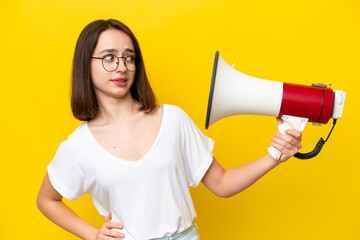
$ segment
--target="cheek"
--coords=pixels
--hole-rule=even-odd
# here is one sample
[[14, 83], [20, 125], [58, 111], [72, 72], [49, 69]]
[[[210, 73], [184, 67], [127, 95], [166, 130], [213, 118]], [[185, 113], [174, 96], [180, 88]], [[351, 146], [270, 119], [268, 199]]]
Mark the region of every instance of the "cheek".
[[106, 74], [105, 74], [101, 65], [102, 64], [97, 64], [93, 62], [92, 61], [91, 68], [91, 78], [94, 84], [97, 84], [95, 83], [102, 81], [100, 80], [104, 78]]
[[135, 72], [132, 72], [131, 75], [132, 81], [134, 81], [135, 77]]

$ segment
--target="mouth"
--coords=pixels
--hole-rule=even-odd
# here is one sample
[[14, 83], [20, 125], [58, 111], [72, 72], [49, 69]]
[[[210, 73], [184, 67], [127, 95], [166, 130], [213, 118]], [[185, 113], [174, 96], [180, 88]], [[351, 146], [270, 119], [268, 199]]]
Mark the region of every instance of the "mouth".
[[116, 85], [121, 87], [125, 87], [127, 84], [127, 78], [125, 77], [120, 77], [118, 78], [110, 80]]
[[120, 77], [118, 78], [110, 80], [113, 81], [122, 83], [127, 82], [127, 78], [125, 77]]

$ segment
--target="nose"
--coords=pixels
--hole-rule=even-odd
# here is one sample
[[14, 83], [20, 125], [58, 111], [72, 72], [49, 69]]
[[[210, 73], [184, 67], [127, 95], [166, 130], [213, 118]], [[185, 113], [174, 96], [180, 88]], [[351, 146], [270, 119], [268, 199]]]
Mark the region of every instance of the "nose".
[[116, 70], [118, 72], [125, 72], [127, 69], [127, 67], [126, 67], [124, 59], [118, 59], [118, 66]]

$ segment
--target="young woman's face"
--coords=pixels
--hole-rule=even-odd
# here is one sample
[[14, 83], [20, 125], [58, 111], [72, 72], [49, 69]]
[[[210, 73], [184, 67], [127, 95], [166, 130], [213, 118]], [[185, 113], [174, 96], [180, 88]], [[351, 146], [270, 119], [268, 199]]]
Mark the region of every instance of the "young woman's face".
[[[135, 50], [131, 38], [120, 30], [108, 29], [101, 33], [96, 46], [92, 55], [92, 57], [105, 58], [104, 60], [91, 58], [91, 76], [95, 92], [98, 98], [104, 96], [104, 95], [116, 98], [121, 98], [128, 97], [130, 93], [130, 88], [134, 81], [135, 75], [135, 71], [129, 71], [128, 69], [132, 70], [135, 65]], [[125, 65], [125, 58], [120, 58], [116, 65], [117, 59], [113, 56], [122, 57], [126, 57], [127, 68]], [[104, 65], [108, 69], [104, 70]]]

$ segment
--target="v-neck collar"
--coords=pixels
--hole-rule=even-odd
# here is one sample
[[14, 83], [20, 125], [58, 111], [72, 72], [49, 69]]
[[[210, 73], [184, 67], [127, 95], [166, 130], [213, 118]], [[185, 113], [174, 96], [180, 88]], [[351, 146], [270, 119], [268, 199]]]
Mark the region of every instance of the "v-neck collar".
[[112, 154], [102, 147], [92, 134], [88, 126], [88, 122], [85, 122], [84, 125], [85, 130], [88, 135], [90, 140], [96, 148], [102, 152], [105, 156], [118, 162], [121, 163], [129, 165], [138, 165], [145, 161], [154, 149], [156, 146], [162, 133], [165, 124], [166, 118], [166, 110], [167, 106], [166, 104], [162, 104], [162, 113], [160, 127], [156, 138], [152, 146], [151, 147], [140, 159], [132, 161], [133, 160], [126, 160], [118, 157]]

